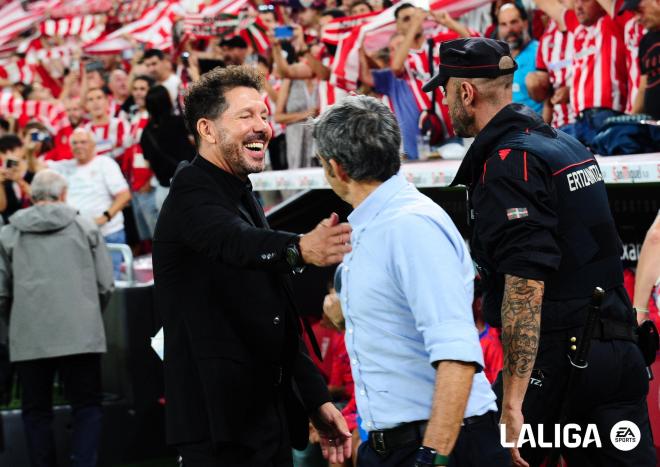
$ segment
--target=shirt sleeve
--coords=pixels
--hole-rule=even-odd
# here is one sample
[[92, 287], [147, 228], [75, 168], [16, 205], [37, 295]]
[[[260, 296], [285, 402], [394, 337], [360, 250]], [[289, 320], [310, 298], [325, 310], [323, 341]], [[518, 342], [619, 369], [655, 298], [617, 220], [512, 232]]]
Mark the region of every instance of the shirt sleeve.
[[538, 48], [536, 52], [536, 63], [535, 63], [537, 71], [548, 71], [547, 64], [543, 56], [543, 48], [547, 40], [552, 39], [544, 35], [540, 39]]
[[480, 181], [482, 185], [479, 196], [475, 195], [473, 203], [477, 210], [477, 220], [478, 236], [485, 250], [491, 252], [497, 272], [535, 280], [545, 280], [550, 274], [558, 269], [561, 258], [561, 253], [557, 240], [557, 230], [558, 218], [556, 211], [557, 202], [548, 170], [543, 161], [532, 154], [517, 150], [501, 149], [497, 155], [487, 160], [484, 175]]
[[395, 277], [395, 283], [399, 284], [414, 318], [416, 329], [421, 333], [430, 364], [434, 365], [439, 361], [450, 360], [476, 363], [480, 372], [483, 367], [483, 355], [472, 313], [473, 287], [474, 274], [470, 257], [463, 240], [457, 232], [451, 233], [443, 224], [452, 222], [446, 214], [444, 219], [423, 215], [411, 215], [396, 222], [391, 247], [394, 253], [390, 267]]
[[111, 195], [115, 196], [121, 192], [129, 189], [127, 182], [123, 175], [117, 162], [108, 157], [98, 156], [99, 160], [103, 160], [103, 174], [106, 185]]
[[385, 69], [381, 70], [373, 70], [371, 71], [374, 83], [373, 89], [378, 93], [387, 95], [391, 94], [392, 85], [395, 78], [393, 72], [389, 69]]

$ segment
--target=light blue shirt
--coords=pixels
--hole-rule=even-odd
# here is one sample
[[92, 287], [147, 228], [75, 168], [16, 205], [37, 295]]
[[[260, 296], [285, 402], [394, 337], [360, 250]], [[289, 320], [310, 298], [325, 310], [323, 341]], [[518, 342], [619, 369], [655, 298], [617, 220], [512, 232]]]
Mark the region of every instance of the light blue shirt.
[[[463, 239], [447, 214], [436, 204], [398, 174], [383, 183], [362, 202], [348, 218], [353, 230], [351, 237], [353, 251], [346, 256], [335, 277], [346, 322], [345, 339], [354, 378], [357, 406], [365, 430], [387, 429], [409, 421], [429, 420], [436, 376], [432, 363], [443, 360], [474, 362], [483, 367], [483, 356], [472, 314], [473, 286], [474, 273], [471, 259]], [[480, 415], [496, 408], [494, 395], [484, 374], [482, 370], [474, 376], [465, 417]]]
[[525, 79], [528, 73], [536, 71], [536, 59], [539, 42], [535, 40], [530, 40], [515, 59], [518, 65], [518, 69], [514, 72], [512, 90], [512, 102], [523, 104], [531, 108], [538, 113], [541, 114], [543, 110], [543, 103], [536, 102], [529, 96], [525, 82]]

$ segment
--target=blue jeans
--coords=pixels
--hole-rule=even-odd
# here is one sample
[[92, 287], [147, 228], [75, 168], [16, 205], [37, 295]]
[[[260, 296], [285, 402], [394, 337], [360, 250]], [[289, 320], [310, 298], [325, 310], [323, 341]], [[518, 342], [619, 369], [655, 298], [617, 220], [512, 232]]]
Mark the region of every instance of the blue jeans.
[[[114, 275], [115, 280], [119, 280], [121, 276], [120, 269], [122, 263], [123, 257], [120, 252], [112, 251], [111, 253], [111, 257], [113, 265]], [[126, 244], [126, 238], [124, 229], [119, 231], [108, 235], [104, 237], [106, 243], [113, 243]]]
[[153, 188], [151, 191], [145, 193], [137, 192], [132, 192], [132, 204], [133, 212], [140, 240], [152, 240], [159, 211], [156, 205], [156, 192]]
[[575, 122], [559, 128], [560, 130], [577, 139], [586, 146], [591, 146], [595, 137], [609, 117], [620, 115], [621, 113], [610, 109], [600, 108], [593, 108], [583, 111]]

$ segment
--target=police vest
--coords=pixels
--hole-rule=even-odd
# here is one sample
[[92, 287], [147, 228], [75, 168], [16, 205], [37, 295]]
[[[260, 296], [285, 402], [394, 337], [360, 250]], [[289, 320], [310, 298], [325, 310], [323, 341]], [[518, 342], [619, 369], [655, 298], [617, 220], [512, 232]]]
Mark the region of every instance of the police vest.
[[557, 209], [558, 220], [557, 241], [563, 255], [558, 271], [545, 281], [544, 300], [565, 300], [590, 297], [596, 286], [608, 290], [624, 283], [621, 261], [621, 243], [610, 210], [605, 185], [600, 168], [593, 155], [579, 142], [560, 131], [555, 131], [556, 137], [533, 131], [514, 133], [502, 140], [496, 150], [507, 148], [530, 152], [544, 161], [550, 170], [558, 204]]

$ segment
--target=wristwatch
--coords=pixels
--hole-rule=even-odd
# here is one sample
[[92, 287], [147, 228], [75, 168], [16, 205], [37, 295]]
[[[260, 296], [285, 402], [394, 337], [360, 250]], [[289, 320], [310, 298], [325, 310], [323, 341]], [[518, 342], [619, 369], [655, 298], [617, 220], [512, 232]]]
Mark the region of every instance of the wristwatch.
[[286, 260], [292, 270], [293, 274], [300, 274], [304, 271], [306, 266], [303, 260], [299, 245], [302, 234], [293, 238], [291, 242], [287, 245], [286, 252]]
[[449, 464], [449, 456], [439, 454], [435, 449], [426, 446], [422, 446], [418, 449], [417, 453], [414, 466], [417, 467], [423, 467], [446, 466]]
[[109, 210], [108, 212], [107, 210], [103, 212], [103, 216], [105, 216], [107, 220], [108, 221], [109, 221], [113, 218], [112, 217], [109, 212]]

